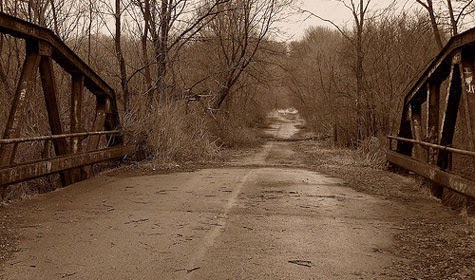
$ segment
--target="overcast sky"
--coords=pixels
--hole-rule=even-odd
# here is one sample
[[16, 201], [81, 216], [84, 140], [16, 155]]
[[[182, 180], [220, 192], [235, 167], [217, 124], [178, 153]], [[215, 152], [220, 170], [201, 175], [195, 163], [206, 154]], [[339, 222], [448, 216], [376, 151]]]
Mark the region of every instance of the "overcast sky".
[[[347, 24], [351, 24], [352, 15], [351, 15], [350, 11], [341, 4], [333, 0], [298, 0], [302, 9], [308, 10], [320, 16], [331, 20], [341, 26]], [[305, 21], [306, 15], [295, 15], [288, 19], [286, 23], [281, 23], [279, 27], [294, 39], [299, 39], [303, 36], [305, 29], [311, 26], [330, 26], [330, 25], [312, 16]], [[392, 0], [373, 0], [372, 6], [375, 8], [385, 8]], [[401, 3], [406, 1], [397, 0]]]

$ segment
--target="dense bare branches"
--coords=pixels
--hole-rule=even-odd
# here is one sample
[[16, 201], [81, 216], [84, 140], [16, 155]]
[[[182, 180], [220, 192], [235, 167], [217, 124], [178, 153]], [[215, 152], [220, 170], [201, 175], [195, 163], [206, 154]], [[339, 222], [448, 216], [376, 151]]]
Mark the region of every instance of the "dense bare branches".
[[213, 110], [219, 110], [223, 103], [232, 91], [233, 87], [252, 62], [266, 37], [273, 26], [278, 14], [284, 7], [286, 1], [273, 0], [269, 1], [255, 0], [240, 0], [227, 3], [219, 7], [220, 11], [219, 15], [212, 21], [206, 29], [204, 35], [209, 37], [208, 43], [211, 48], [216, 47], [217, 58], [220, 62], [220, 67], [221, 75], [217, 79], [219, 86], [216, 95], [216, 100], [213, 105]]
[[[435, 51], [434, 46], [441, 47], [450, 34], [455, 34], [464, 29], [464, 18], [473, 12], [475, 0], [414, 0], [415, 6], [425, 13], [394, 12], [392, 4], [385, 8], [376, 9], [377, 3], [372, 0], [332, 0], [351, 15], [349, 26], [341, 26], [324, 17], [320, 11], [300, 11], [332, 26], [337, 30], [311, 29], [301, 41], [287, 44], [273, 41], [277, 23], [286, 15], [292, 0], [115, 0], [38, 0], [18, 1], [1, 1], [1, 9], [8, 13], [50, 28], [83, 57], [88, 63], [119, 91], [128, 123], [138, 123], [139, 116], [156, 113], [161, 117], [178, 103], [180, 113], [199, 112], [222, 128], [225, 121], [247, 119], [246, 126], [256, 120], [258, 113], [249, 113], [248, 108], [258, 108], [256, 112], [267, 106], [265, 99], [283, 91], [282, 81], [285, 75], [286, 91], [291, 92], [303, 110], [309, 112], [319, 107], [318, 112], [305, 117], [321, 123], [320, 129], [337, 131], [345, 145], [353, 144], [367, 137], [385, 133], [392, 129], [392, 118], [400, 101], [401, 87]], [[1, 37], [0, 48], [4, 54], [0, 58], [0, 85], [4, 93], [11, 92], [17, 78], [18, 66], [24, 54], [23, 47], [14, 40]], [[70, 92], [69, 82], [60, 76], [62, 91]], [[418, 53], [415, 42], [422, 41], [427, 51]]]
[[[209, 120], [217, 120], [238, 122], [242, 121], [245, 125], [230, 125], [237, 131], [253, 125], [257, 115], [262, 119], [266, 111], [261, 108], [249, 113], [245, 109], [250, 107], [269, 106], [259, 99], [260, 95], [271, 93], [267, 81], [275, 69], [270, 63], [273, 52], [281, 54], [285, 52], [285, 45], [271, 42], [270, 38], [275, 24], [281, 17], [291, 0], [199, 0], [195, 1], [183, 0], [86, 0], [14, 0], [0, 3], [0, 8], [7, 13], [50, 28], [59, 36], [115, 88], [121, 102], [125, 125], [138, 132], [132, 140], [149, 145], [158, 145], [155, 140], [170, 141], [160, 135], [150, 135], [141, 124], [145, 118], [160, 119], [161, 122], [150, 122], [150, 126], [169, 123], [171, 118], [182, 120], [197, 117], [202, 120], [197, 127], [186, 127], [186, 121], [180, 129], [202, 130]], [[10, 38], [0, 37], [0, 72], [1, 104], [8, 103], [12, 91], [18, 78], [17, 73], [24, 54], [24, 45]], [[59, 91], [63, 93], [60, 102], [67, 102], [71, 89], [71, 81], [67, 76], [57, 74]], [[196, 134], [208, 137], [209, 143], [215, 143], [210, 138], [228, 134], [219, 124], [219, 133], [212, 133], [214, 122], [209, 132]], [[243, 118], [231, 118], [228, 112], [239, 112]], [[148, 127], [151, 132], [162, 133], [162, 127]], [[226, 114], [216, 113], [226, 102], [227, 106]], [[202, 94], [193, 94], [196, 88]], [[180, 116], [187, 113], [194, 116]], [[193, 103], [192, 99], [202, 101]]]
[[[333, 134], [338, 145], [355, 146], [367, 137], [384, 136], [396, 128], [405, 86], [432, 57], [438, 49], [433, 42], [430, 26], [424, 24], [425, 18], [420, 16], [412, 18], [406, 14], [396, 15], [377, 13], [382, 16], [366, 18], [360, 31], [362, 36], [361, 44], [358, 48], [358, 23], [362, 17], [355, 18], [352, 30], [343, 29], [334, 31], [320, 28], [309, 30], [301, 41], [290, 44], [290, 58], [287, 66], [288, 80], [287, 84], [295, 99], [296, 105], [305, 116], [310, 126], [320, 133]], [[361, 55], [362, 61], [358, 57], [359, 50]], [[361, 78], [361, 85], [357, 80]]]
[[444, 30], [448, 27], [451, 36], [458, 34], [461, 26], [465, 17], [475, 11], [475, 4], [473, 0], [460, 0], [456, 1], [450, 0], [415, 0], [420, 6], [424, 8], [429, 16], [430, 21], [435, 40], [441, 50], [444, 45]]

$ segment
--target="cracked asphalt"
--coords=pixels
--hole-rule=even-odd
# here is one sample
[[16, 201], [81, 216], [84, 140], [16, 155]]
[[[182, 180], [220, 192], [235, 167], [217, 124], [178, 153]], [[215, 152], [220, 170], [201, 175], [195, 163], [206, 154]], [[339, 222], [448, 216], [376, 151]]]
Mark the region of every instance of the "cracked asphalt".
[[[257, 154], [231, 162], [233, 167], [201, 170], [194, 172], [135, 177], [104, 175], [9, 206], [15, 209], [16, 219], [15, 231], [19, 239], [17, 251], [3, 265], [0, 276], [6, 279], [396, 279], [388, 268], [397, 259], [390, 251], [397, 228], [398, 208], [388, 201], [376, 196], [360, 193], [343, 184], [341, 179], [308, 171], [286, 142], [268, 142]], [[299, 120], [275, 123], [269, 131], [275, 138], [287, 139], [296, 133]]]

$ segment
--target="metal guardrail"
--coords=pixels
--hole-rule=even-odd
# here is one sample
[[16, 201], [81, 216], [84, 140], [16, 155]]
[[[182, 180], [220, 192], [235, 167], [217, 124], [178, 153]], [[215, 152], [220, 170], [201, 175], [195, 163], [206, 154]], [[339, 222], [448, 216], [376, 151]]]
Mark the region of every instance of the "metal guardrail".
[[82, 137], [102, 135], [117, 135], [123, 132], [119, 130], [115, 130], [113, 131], [109, 131], [89, 132], [75, 133], [56, 135], [49, 135], [33, 137], [26, 138], [4, 139], [0, 139], [0, 144], [13, 144], [18, 143], [33, 142], [53, 140], [70, 138], [77, 137]]
[[408, 156], [403, 155], [393, 151], [389, 151], [387, 154], [388, 161], [407, 170], [413, 171], [416, 174], [423, 177], [428, 179], [434, 183], [443, 186], [447, 187], [457, 192], [473, 198], [475, 198], [475, 182], [469, 179], [463, 177], [459, 175], [443, 170], [436, 166], [425, 163], [421, 161], [416, 160]]
[[433, 148], [438, 150], [450, 152], [458, 154], [470, 156], [475, 157], [475, 152], [471, 151], [464, 150], [440, 145], [413, 139], [406, 138], [394, 136], [387, 136], [387, 137], [390, 141], [390, 148], [391, 146], [391, 140], [395, 140], [403, 142], [416, 144], [427, 147]]
[[133, 154], [135, 151], [135, 146], [131, 145], [132, 146], [126, 146], [114, 147], [92, 151], [72, 154], [56, 157], [52, 159], [19, 164], [0, 168], [0, 187], [11, 184], [17, 183], [28, 180], [63, 171], [105, 161], [122, 158], [128, 154]]
[[[25, 56], [10, 108], [9, 116], [3, 134], [0, 139], [0, 187], [58, 172], [63, 186], [88, 178], [94, 174], [92, 164], [104, 161], [121, 158], [136, 151], [133, 146], [125, 146], [118, 110], [116, 95], [112, 87], [105, 82], [101, 77], [56, 35], [50, 30], [4, 13], [0, 12], [0, 32], [25, 41]], [[47, 112], [50, 135], [31, 137], [20, 137], [21, 128], [24, 124], [24, 117], [22, 113], [26, 111], [27, 100], [35, 95], [30, 94], [37, 81], [39, 71]], [[71, 79], [71, 89], [69, 113], [69, 124], [64, 128], [58, 98], [61, 93], [58, 89], [55, 73], [59, 68], [55, 69], [53, 62], [57, 63]], [[15, 155], [21, 151], [18, 147], [20, 143], [32, 142], [45, 141], [45, 151], [49, 150], [50, 140], [54, 147], [54, 157], [37, 159], [29, 162], [18, 162], [19, 158]], [[95, 108], [88, 108], [87, 112], [94, 114], [93, 123], [86, 123], [83, 117], [83, 101], [86, 88], [96, 99]], [[101, 140], [104, 135], [108, 136], [105, 144]], [[93, 132], [80, 132], [88, 129]], [[66, 133], [66, 128], [71, 133]], [[86, 137], [87, 141], [83, 142]]]
[[418, 140], [394, 136], [388, 136], [390, 149], [387, 153], [387, 160], [391, 163], [413, 172], [418, 175], [428, 179], [437, 185], [447, 187], [457, 192], [473, 198], [475, 198], [475, 182], [469, 179], [454, 173], [439, 166], [412, 157], [408, 155], [405, 155], [393, 150], [392, 147], [393, 141], [416, 144], [425, 147], [456, 154], [474, 157], [475, 159], [475, 152], [440, 145]]
[[[422, 73], [411, 82], [406, 91], [402, 109], [400, 123], [397, 136], [389, 136], [390, 149], [387, 154], [387, 158], [390, 163], [411, 171], [428, 179], [433, 182], [432, 189], [434, 194], [438, 196], [442, 195], [444, 187], [466, 195], [475, 198], [475, 180], [455, 174], [460, 166], [456, 161], [454, 166], [454, 155], [468, 156], [475, 159], [475, 151], [466, 150], [453, 147], [456, 135], [457, 127], [461, 125], [465, 128], [465, 136], [470, 147], [475, 147], [475, 27], [451, 38], [437, 56], [430, 62]], [[471, 164], [475, 166], [475, 162], [468, 161], [464, 168]], [[393, 141], [397, 141], [397, 147], [393, 147]]]

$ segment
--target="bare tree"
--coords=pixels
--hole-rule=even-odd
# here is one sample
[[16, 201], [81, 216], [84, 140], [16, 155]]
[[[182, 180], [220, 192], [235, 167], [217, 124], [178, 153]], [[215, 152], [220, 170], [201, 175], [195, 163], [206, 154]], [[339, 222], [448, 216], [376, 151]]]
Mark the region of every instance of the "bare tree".
[[114, 38], [115, 46], [116, 57], [119, 65], [120, 73], [120, 80], [123, 97], [124, 109], [127, 112], [129, 108], [129, 91], [127, 73], [125, 60], [122, 52], [121, 39], [122, 35], [121, 30], [121, 18], [122, 14], [121, 5], [121, 0], [115, 0], [115, 15], [114, 13], [115, 21], [115, 34]]
[[354, 49], [354, 75], [356, 84], [355, 93], [356, 112], [357, 114], [358, 139], [363, 139], [375, 133], [372, 130], [374, 119], [373, 113], [374, 111], [371, 107], [371, 102], [368, 102], [369, 96], [367, 96], [365, 80], [365, 71], [364, 67], [365, 53], [363, 49], [364, 43], [365, 28], [367, 21], [374, 19], [378, 15], [384, 14], [384, 13], [388, 8], [380, 12], [374, 12], [374, 15], [369, 16], [369, 9], [373, 0], [335, 0], [342, 4], [345, 8], [351, 12], [353, 19], [353, 29], [351, 33], [347, 31], [330, 20], [324, 18], [310, 11], [304, 10], [303, 12], [329, 23], [334, 26]]
[[[149, 33], [151, 37], [151, 41], [154, 55], [154, 62], [156, 69], [154, 87], [148, 90], [148, 96], [149, 104], [166, 102], [167, 98], [167, 88], [166, 79], [168, 71], [168, 65], [170, 58], [170, 53], [175, 49], [179, 49], [188, 42], [208, 23], [218, 14], [217, 7], [223, 3], [229, 2], [230, 0], [199, 1], [192, 4], [188, 1], [180, 0], [144, 0], [137, 3], [141, 10], [146, 29], [143, 33], [142, 42], [142, 46], [145, 63], [147, 63], [147, 43], [145, 39]], [[150, 71], [150, 65], [146, 64], [144, 68], [148, 80], [148, 71]]]
[[463, 0], [455, 1], [455, 3], [451, 0], [447, 0], [447, 11], [449, 15], [450, 20], [451, 32], [453, 36], [459, 33], [459, 25], [467, 15], [472, 14], [475, 10], [474, 0]]
[[439, 29], [435, 12], [433, 2], [432, 0], [416, 0], [416, 2], [426, 9], [429, 15], [430, 19], [431, 25], [436, 42], [440, 49], [442, 49], [444, 44], [443, 43], [441, 33]]
[[455, 35], [459, 33], [460, 25], [465, 17], [475, 11], [474, 0], [458, 0], [460, 1], [444, 0], [437, 1], [431, 0], [416, 0], [416, 2], [422, 6], [427, 12], [429, 16], [431, 25], [435, 40], [440, 49], [444, 47], [443, 34], [444, 26], [449, 26], [451, 35]]
[[245, 72], [255, 61], [257, 54], [261, 50], [276, 22], [285, 8], [291, 1], [272, 0], [268, 1], [258, 0], [238, 0], [223, 3], [217, 7], [218, 12], [217, 16], [213, 19], [203, 31], [202, 36], [205, 40], [204, 44], [208, 47], [217, 63], [215, 73], [208, 73], [208, 77], [200, 80], [201, 83], [212, 79], [218, 86], [217, 90], [213, 90], [214, 102], [210, 106], [211, 111], [215, 111], [219, 110], [225, 101], [231, 94], [236, 84]]

